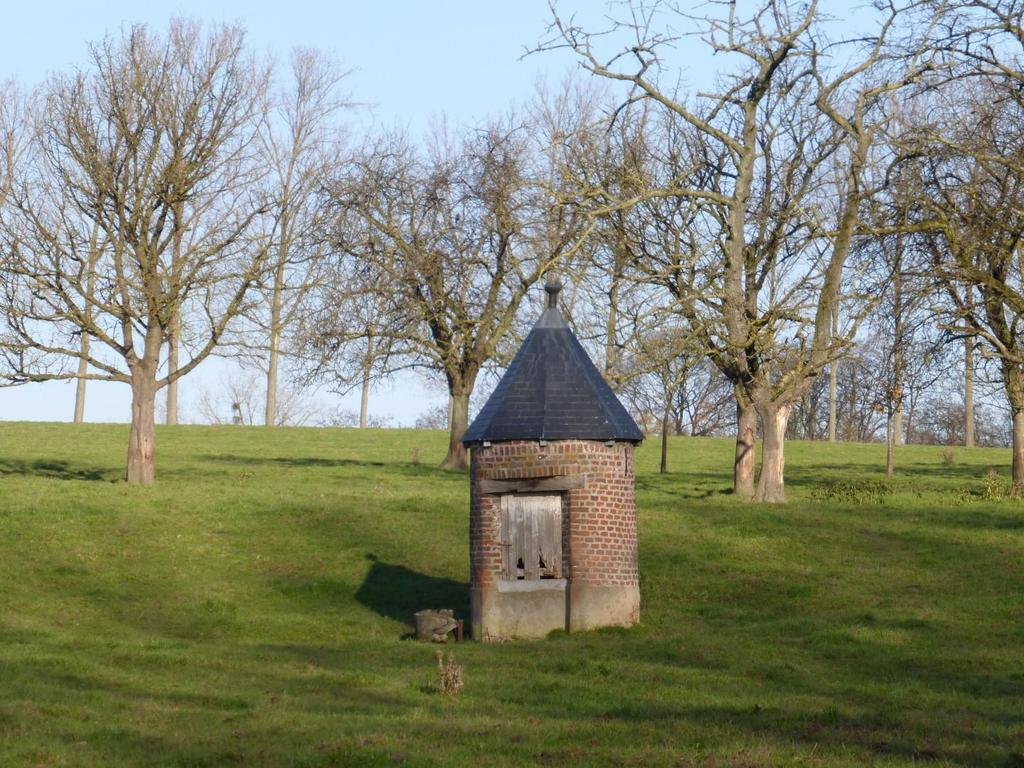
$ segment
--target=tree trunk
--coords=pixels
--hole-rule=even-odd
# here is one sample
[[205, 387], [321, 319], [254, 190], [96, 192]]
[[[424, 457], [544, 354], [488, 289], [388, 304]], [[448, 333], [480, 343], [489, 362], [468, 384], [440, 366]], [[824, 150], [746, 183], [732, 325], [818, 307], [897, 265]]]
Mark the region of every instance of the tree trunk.
[[1024, 410], [1015, 409], [1013, 413], [1013, 423], [1012, 446], [1013, 455], [1012, 468], [1012, 481], [1015, 488], [1024, 488]]
[[894, 449], [897, 439], [896, 412], [890, 408], [887, 415], [886, 436], [887, 434], [886, 463], [886, 476], [891, 478], [894, 474]]
[[131, 383], [132, 391], [131, 422], [126, 482], [135, 485], [151, 485], [155, 478], [155, 403], [156, 389], [155, 372], [135, 370]]
[[615, 392], [619, 391], [619, 381], [617, 369], [618, 356], [617, 339], [618, 287], [617, 280], [613, 278], [613, 282], [607, 294], [609, 303], [608, 314], [606, 321], [605, 336], [605, 356], [604, 377]]
[[359, 428], [363, 429], [367, 428], [368, 422], [368, 405], [370, 390], [370, 377], [369, 372], [364, 370], [361, 390], [360, 403]]
[[667, 449], [671, 418], [671, 398], [668, 398], [664, 408], [661, 427], [661, 451], [659, 472], [663, 474], [667, 473]]
[[853, 442], [859, 440], [856, 432], [857, 416], [857, 411], [859, 388], [857, 384], [859, 372], [856, 367], [852, 367], [848, 380], [849, 384], [849, 391], [848, 395], [844, 429], [844, 440], [848, 442]]
[[88, 371], [88, 363], [87, 358], [89, 351], [89, 337], [84, 331], [81, 335], [80, 346], [82, 357], [79, 362], [74, 413], [74, 423], [79, 424], [84, 422], [84, 413], [86, 396], [87, 380], [84, 378]]
[[1012, 482], [1017, 489], [1024, 488], [1024, 370], [1018, 364], [1012, 363], [1004, 358], [1002, 361], [1003, 381], [1012, 416]]
[[744, 499], [751, 499], [754, 494], [754, 481], [757, 413], [752, 406], [744, 405], [737, 398], [737, 429], [734, 464], [734, 493]]
[[827, 438], [829, 442], [835, 442], [837, 439], [837, 414], [838, 368], [839, 360], [834, 360], [830, 363], [829, 382], [828, 415], [828, 431]]
[[[175, 315], [170, 324], [168, 340], [168, 366], [167, 370], [169, 375], [178, 369], [179, 365], [180, 345], [180, 316]], [[169, 426], [178, 424], [179, 409], [178, 392], [178, 379], [173, 379], [167, 384], [166, 403], [166, 414], [165, 421]]]
[[365, 330], [366, 336], [366, 349], [363, 361], [362, 375], [363, 374], [361, 391], [359, 425], [360, 429], [365, 429], [368, 425], [368, 406], [375, 356], [375, 329], [371, 326], [367, 326]]
[[[181, 305], [179, 302], [170, 317], [166, 331], [166, 341], [168, 345], [167, 375], [169, 377], [176, 372], [179, 366], [181, 327], [182, 323], [181, 312]], [[183, 206], [180, 202], [173, 206], [172, 259], [172, 273], [176, 275], [182, 261], [184, 229]], [[179, 416], [178, 381], [176, 377], [169, 380], [167, 385], [165, 423], [169, 425], [177, 425]]]
[[[74, 415], [74, 423], [78, 424], [84, 422], [87, 382], [85, 378], [89, 368], [88, 357], [90, 349], [90, 336], [83, 331], [80, 338], [80, 346], [81, 358], [79, 362]], [[95, 283], [96, 279], [95, 268], [100, 255], [99, 238], [100, 229], [98, 225], [94, 225], [91, 238], [86, 292], [88, 296], [95, 296]], [[87, 303], [85, 309], [85, 315], [87, 322], [92, 322], [93, 310], [91, 304]]]
[[895, 256], [897, 261], [892, 270], [893, 304], [892, 377], [887, 399], [887, 476], [892, 476], [894, 465], [894, 447], [902, 443], [902, 407], [905, 391], [905, 350], [904, 291], [902, 264], [902, 238], [897, 236]]
[[817, 398], [813, 398], [808, 395], [804, 397], [806, 410], [803, 430], [805, 439], [814, 440], [819, 440], [819, 433], [817, 432], [818, 404]]
[[964, 442], [965, 448], [973, 448], [975, 444], [975, 420], [974, 397], [974, 373], [973, 350], [973, 338], [969, 337], [965, 340], [964, 360], [965, 364], [964, 401], [965, 424]]
[[463, 470], [468, 468], [467, 453], [465, 447], [462, 442], [462, 438], [468, 428], [469, 392], [457, 392], [451, 394], [451, 410], [449, 449], [446, 457], [440, 466], [445, 469]]
[[[838, 360], [834, 359], [829, 366], [829, 396], [828, 403], [829, 407], [828, 426], [828, 442], [835, 442], [837, 438], [837, 405], [838, 377]], [[838, 301], [832, 306], [831, 319], [831, 334], [833, 343], [838, 324]]]
[[785, 435], [793, 404], [787, 403], [780, 405], [770, 403], [758, 408], [762, 429], [762, 448], [761, 465], [756, 494], [753, 500], [768, 503], [785, 503], [784, 476], [784, 451]]
[[264, 422], [265, 426], [276, 426], [276, 417], [278, 393], [278, 380], [279, 354], [278, 350], [279, 336], [276, 331], [271, 331], [266, 380], [266, 389]]
[[283, 213], [280, 222], [280, 239], [272, 289], [268, 342], [268, 359], [264, 422], [266, 426], [275, 426], [277, 422], [278, 388], [278, 375], [282, 326], [282, 317], [284, 302], [285, 272], [288, 256], [289, 223], [287, 213]]

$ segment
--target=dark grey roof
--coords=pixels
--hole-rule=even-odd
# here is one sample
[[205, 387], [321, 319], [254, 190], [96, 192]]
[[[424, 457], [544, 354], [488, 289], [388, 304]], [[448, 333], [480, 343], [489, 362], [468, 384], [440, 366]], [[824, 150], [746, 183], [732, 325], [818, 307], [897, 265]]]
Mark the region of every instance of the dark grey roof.
[[552, 300], [528, 336], [490, 397], [463, 437], [464, 444], [525, 439], [585, 439], [642, 442], [644, 435], [594, 365], [556, 306], [554, 299], [558, 292], [549, 290]]

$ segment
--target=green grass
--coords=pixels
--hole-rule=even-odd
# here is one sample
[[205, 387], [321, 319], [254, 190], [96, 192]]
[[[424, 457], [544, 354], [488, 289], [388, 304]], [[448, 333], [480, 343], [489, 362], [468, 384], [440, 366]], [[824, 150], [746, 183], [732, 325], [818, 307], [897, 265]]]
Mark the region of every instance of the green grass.
[[157, 486], [146, 489], [120, 483], [127, 438], [126, 427], [0, 423], [0, 766], [576, 766], [1024, 766], [1024, 502], [983, 498], [986, 471], [1008, 465], [1008, 451], [960, 449], [948, 466], [937, 448], [902, 448], [892, 487], [880, 486], [883, 447], [793, 443], [787, 447], [789, 505], [781, 507], [741, 504], [728, 494], [731, 445], [728, 440], [680, 439], [671, 442], [671, 475], [656, 474], [657, 444], [642, 447], [638, 460], [642, 625], [632, 629], [555, 636], [546, 641], [455, 647], [467, 680], [461, 696], [434, 693], [436, 648], [407, 639], [412, 612], [427, 606], [468, 611], [467, 476], [437, 470], [446, 436], [427, 432], [183, 427], [160, 430]]

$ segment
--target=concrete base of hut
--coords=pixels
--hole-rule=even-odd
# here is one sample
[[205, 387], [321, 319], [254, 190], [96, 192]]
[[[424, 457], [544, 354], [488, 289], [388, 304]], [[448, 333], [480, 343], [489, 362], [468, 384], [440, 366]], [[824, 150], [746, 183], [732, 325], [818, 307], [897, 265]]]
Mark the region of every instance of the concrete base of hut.
[[517, 638], [543, 638], [553, 631], [567, 629], [566, 583], [564, 579], [531, 582], [519, 581], [498, 582], [483, 588], [471, 588], [471, 603], [472, 629], [474, 638], [489, 641]]
[[488, 642], [516, 639], [540, 639], [557, 630], [580, 631], [612, 626], [631, 626], [639, 621], [640, 596], [638, 587], [596, 586], [584, 584], [568, 584], [565, 580], [532, 582], [502, 582], [486, 587], [473, 587], [470, 594], [473, 638]]
[[567, 603], [568, 631], [579, 631], [611, 626], [630, 626], [639, 622], [640, 600], [639, 586], [613, 586], [593, 585], [575, 582], [570, 586]]

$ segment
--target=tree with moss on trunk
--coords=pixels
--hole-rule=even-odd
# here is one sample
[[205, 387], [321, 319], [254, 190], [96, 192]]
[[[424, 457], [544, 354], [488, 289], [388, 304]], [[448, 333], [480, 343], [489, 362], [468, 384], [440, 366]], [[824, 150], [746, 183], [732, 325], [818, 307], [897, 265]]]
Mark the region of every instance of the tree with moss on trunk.
[[[703, 218], [713, 224], [710, 246], [692, 250], [699, 261], [690, 271], [695, 279], [680, 308], [712, 360], [734, 384], [738, 405], [735, 489], [738, 494], [768, 502], [784, 502], [784, 438], [789, 415], [811, 382], [840, 354], [846, 340], [833, 335], [831, 317], [839, 297], [850, 244], [859, 229], [862, 206], [872, 193], [875, 139], [885, 115], [880, 101], [916, 75], [913, 71], [881, 72], [896, 56], [885, 46], [900, 10], [891, 7], [881, 14], [864, 51], [824, 40], [816, 4], [766, 0], [741, 17], [733, 3], [721, 4], [722, 14], [697, 18], [675, 3], [632, 3], [606, 33], [593, 34], [555, 15], [553, 38], [540, 49], [570, 48], [593, 75], [626, 85], [628, 101], [650, 100], [693, 135], [687, 149], [690, 167], [703, 170], [705, 183], [697, 186], [689, 173], [647, 190], [637, 197], [683, 196], [704, 202]], [[670, 49], [680, 40], [670, 31], [672, 15], [698, 33], [710, 52], [731, 62], [714, 87], [689, 97], [678, 92], [678, 72], [664, 77]], [[752, 464], [755, 419], [761, 422], [763, 441], [760, 473], [755, 490]], [[632, 200], [602, 201], [594, 207], [597, 214], [636, 203]]]
[[[32, 142], [16, 172], [4, 214], [4, 256], [0, 266], [0, 350], [4, 359], [3, 376], [8, 384], [80, 378], [122, 382], [132, 387], [131, 420], [126, 478], [130, 484], [150, 484], [155, 478], [155, 400], [157, 392], [190, 372], [218, 348], [230, 324], [245, 308], [264, 269], [267, 248], [252, 226], [265, 209], [261, 167], [255, 155], [255, 136], [268, 80], [266, 70], [245, 52], [243, 30], [227, 26], [205, 30], [197, 23], [175, 19], [162, 36], [140, 25], [89, 46], [88, 65], [73, 74], [55, 74], [45, 84], [35, 105]], [[161, 353], [180, 319], [188, 325], [191, 343], [186, 358], [169, 367]], [[83, 377], [76, 364], [84, 359], [89, 368]]]
[[[932, 113], [934, 123], [917, 127], [919, 138], [930, 145], [919, 164], [921, 191], [918, 226], [928, 232], [933, 274], [950, 302], [941, 317], [947, 332], [959, 338], [975, 338], [985, 346], [987, 353], [998, 365], [1012, 416], [1013, 459], [1012, 474], [1014, 484], [1024, 487], [1024, 268], [1020, 254], [1024, 253], [1024, 132], [1020, 127], [1024, 118], [1024, 105], [1008, 97], [998, 81], [988, 80], [972, 82], [969, 95], [963, 88], [951, 85]], [[969, 97], [971, 108], [967, 114], [962, 107]]]
[[1012, 419], [1012, 476], [1015, 485], [1024, 487], [1024, 214], [1024, 53], [1024, 4], [991, 0], [934, 0], [924, 4], [923, 11], [938, 20], [942, 34], [933, 45], [946, 64], [920, 98], [929, 115], [901, 138], [921, 181], [920, 228], [930, 230], [934, 272], [954, 308], [945, 317], [947, 329], [965, 340], [965, 390], [974, 365], [972, 343], [981, 345], [986, 355], [998, 364]]

